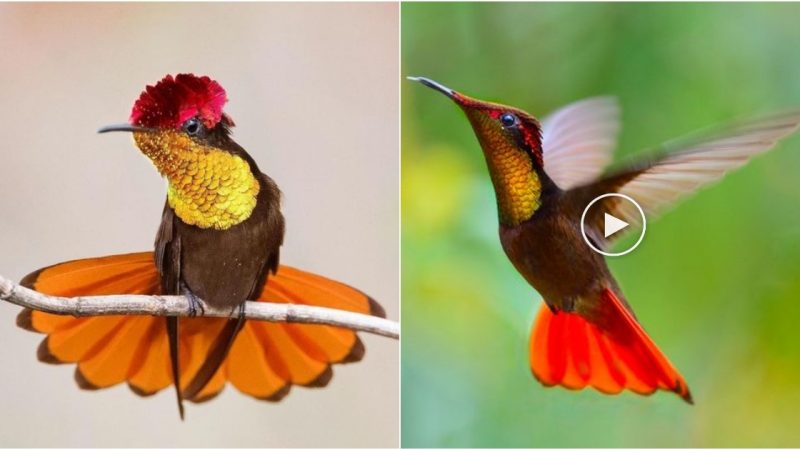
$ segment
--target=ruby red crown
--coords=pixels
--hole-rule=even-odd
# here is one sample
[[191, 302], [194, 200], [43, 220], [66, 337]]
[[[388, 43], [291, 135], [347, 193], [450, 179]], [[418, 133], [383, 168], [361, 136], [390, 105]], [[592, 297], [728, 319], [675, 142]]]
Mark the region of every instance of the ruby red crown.
[[133, 106], [130, 121], [131, 125], [159, 128], [180, 128], [185, 121], [193, 117], [198, 117], [207, 128], [212, 128], [222, 121], [232, 127], [232, 122], [222, 111], [224, 105], [227, 101], [226, 92], [217, 82], [206, 76], [199, 77], [192, 74], [179, 74], [174, 77], [170, 75], [166, 76], [154, 86], [148, 85]]

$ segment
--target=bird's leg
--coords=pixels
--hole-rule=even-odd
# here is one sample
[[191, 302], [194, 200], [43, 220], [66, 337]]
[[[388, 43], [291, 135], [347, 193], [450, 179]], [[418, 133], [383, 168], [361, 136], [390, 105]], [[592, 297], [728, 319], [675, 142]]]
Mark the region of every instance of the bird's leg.
[[188, 287], [184, 282], [181, 282], [181, 290], [184, 295], [188, 298], [189, 302], [189, 317], [197, 317], [199, 312], [202, 317], [205, 313], [205, 308], [202, 300], [197, 297]]
[[576, 299], [575, 297], [566, 297], [568, 298], [564, 298], [561, 305], [561, 309], [567, 313], [571, 313], [575, 311]]
[[563, 297], [560, 302], [548, 302], [547, 300], [543, 300], [545, 305], [549, 308], [551, 313], [555, 315], [561, 312], [570, 313], [575, 311], [575, 297]]

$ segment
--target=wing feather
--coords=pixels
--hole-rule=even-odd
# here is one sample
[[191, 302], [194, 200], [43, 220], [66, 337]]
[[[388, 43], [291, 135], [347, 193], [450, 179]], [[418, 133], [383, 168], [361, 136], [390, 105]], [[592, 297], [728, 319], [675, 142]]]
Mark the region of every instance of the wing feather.
[[[702, 133], [664, 145], [664, 151], [660, 157], [630, 165], [596, 182], [574, 189], [567, 194], [575, 207], [581, 210], [595, 197], [604, 193], [617, 192], [630, 196], [642, 207], [648, 220], [667, 210], [670, 206], [701, 188], [720, 180], [726, 173], [741, 167], [754, 157], [775, 147], [778, 141], [794, 133], [800, 124], [800, 110], [794, 110], [740, 123], [710, 132]], [[603, 200], [603, 208], [593, 208], [594, 212], [587, 220], [599, 235], [598, 230], [602, 230], [602, 210], [639, 226], [641, 221], [633, 206], [614, 197]], [[639, 227], [634, 226], [611, 236], [606, 243]]]
[[542, 145], [545, 170], [561, 189], [567, 189], [593, 181], [598, 178], [611, 159], [613, 151], [617, 144], [617, 137], [620, 128], [619, 121], [620, 111], [618, 103], [614, 97], [597, 97], [583, 100], [570, 104], [556, 111], [542, 121]]

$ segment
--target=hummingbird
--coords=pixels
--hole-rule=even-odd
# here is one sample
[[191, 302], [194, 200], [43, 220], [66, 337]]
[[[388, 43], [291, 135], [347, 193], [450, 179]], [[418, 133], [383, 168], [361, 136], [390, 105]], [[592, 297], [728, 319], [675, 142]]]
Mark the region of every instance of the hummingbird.
[[[788, 111], [719, 128], [666, 145], [659, 154], [637, 159], [604, 175], [605, 166], [611, 161], [619, 126], [619, 106], [615, 99], [607, 97], [588, 98], [566, 106], [540, 121], [518, 108], [472, 98], [425, 77], [408, 77], [447, 96], [466, 114], [483, 152], [495, 192], [501, 245], [509, 260], [526, 281], [544, 298], [530, 335], [529, 364], [534, 377], [545, 386], [561, 386], [574, 390], [590, 387], [607, 394], [617, 394], [625, 390], [648, 396], [657, 390], [673, 391], [690, 405], [694, 401], [684, 378], [644, 331], [602, 256], [588, 245], [603, 252], [629, 229], [606, 236], [604, 225], [607, 216], [628, 218], [641, 228], [643, 220], [635, 221], [636, 212], [630, 203], [608, 193], [625, 195], [639, 203], [645, 216], [653, 216], [700, 187], [720, 179], [727, 172], [742, 166], [752, 157], [773, 148], [778, 140], [792, 134], [800, 123], [800, 111]], [[601, 196], [596, 207], [587, 208], [593, 200]], [[582, 224], [588, 238], [584, 241]]]
[[148, 85], [135, 102], [128, 123], [104, 127], [99, 132], [129, 132], [135, 144], [167, 181], [166, 200], [153, 251], [100, 257], [66, 262], [40, 269], [24, 277], [20, 284], [46, 294], [61, 296], [109, 295], [113, 294], [184, 295], [190, 299], [192, 316], [202, 312], [203, 304], [231, 310], [232, 319], [122, 316], [76, 318], [23, 309], [16, 322], [24, 328], [48, 335], [37, 350], [40, 361], [51, 363], [77, 363], [75, 378], [80, 388], [94, 390], [126, 382], [135, 393], [146, 397], [174, 384], [181, 420], [184, 416], [183, 399], [198, 403], [216, 397], [228, 381], [245, 394], [268, 401], [280, 401], [294, 384], [312, 387], [326, 386], [332, 377], [331, 364], [354, 362], [362, 359], [365, 349], [355, 332], [337, 327], [245, 321], [243, 313], [246, 301], [289, 303], [322, 306], [385, 317], [384, 309], [371, 297], [345, 284], [278, 263], [286, 225], [281, 210], [281, 193], [276, 183], [261, 171], [252, 157], [232, 138], [233, 121], [223, 110], [228, 95], [219, 83], [206, 76], [180, 74], [166, 76], [154, 85]]

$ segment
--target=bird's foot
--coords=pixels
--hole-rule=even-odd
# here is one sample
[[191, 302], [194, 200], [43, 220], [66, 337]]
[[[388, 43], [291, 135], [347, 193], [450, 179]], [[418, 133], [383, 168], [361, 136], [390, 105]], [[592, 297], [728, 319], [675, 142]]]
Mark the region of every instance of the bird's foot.
[[566, 312], [571, 313], [575, 311], [576, 302], [576, 298], [574, 297], [569, 297], [564, 299], [562, 303], [562, 309]]
[[201, 299], [200, 299], [187, 287], [183, 284], [183, 289], [184, 295], [188, 298], [189, 302], [189, 312], [188, 316], [193, 318], [199, 316], [204, 316], [206, 311], [204, 304]]

